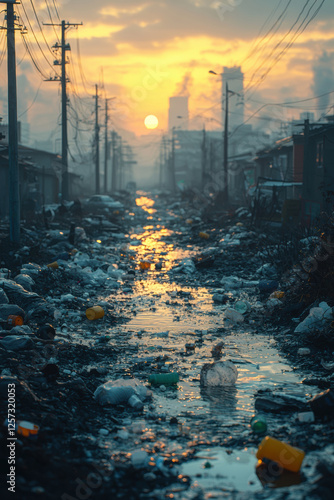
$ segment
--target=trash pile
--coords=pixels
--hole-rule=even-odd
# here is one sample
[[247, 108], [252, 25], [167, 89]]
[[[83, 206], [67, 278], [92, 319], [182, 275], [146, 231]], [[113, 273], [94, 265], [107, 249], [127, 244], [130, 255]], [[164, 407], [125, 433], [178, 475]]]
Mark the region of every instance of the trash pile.
[[[271, 498], [288, 497], [331, 492], [334, 477], [329, 445], [334, 436], [334, 381], [332, 296], [296, 300], [304, 277], [291, 268], [288, 274], [266, 254], [267, 242], [274, 248], [278, 235], [267, 235], [252, 227], [250, 213], [245, 208], [215, 218], [188, 201], [141, 194], [140, 200], [116, 219], [102, 214], [78, 218], [71, 224], [72, 215], [66, 212], [65, 219], [55, 212], [50, 219], [48, 229], [28, 229], [25, 244], [5, 259], [0, 270], [0, 392], [7, 400], [9, 383], [16, 387], [17, 483], [22, 498], [44, 497], [73, 498], [83, 493], [94, 498], [148, 498], [203, 499], [223, 492], [236, 498], [269, 498], [265, 488], [269, 485]], [[253, 460], [243, 493], [230, 485], [227, 468], [210, 477], [214, 455], [210, 456], [210, 447], [232, 457], [247, 450]], [[6, 439], [9, 423], [6, 407], [1, 404], [2, 440]], [[193, 473], [191, 468], [202, 460], [199, 472]], [[303, 246], [314, 249], [308, 239]], [[286, 361], [279, 355], [278, 351], [285, 353]]]

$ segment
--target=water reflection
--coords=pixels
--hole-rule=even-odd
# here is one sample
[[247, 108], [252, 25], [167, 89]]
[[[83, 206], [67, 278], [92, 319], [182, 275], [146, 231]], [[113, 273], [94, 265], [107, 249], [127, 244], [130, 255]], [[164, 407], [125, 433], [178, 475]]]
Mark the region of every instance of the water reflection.
[[274, 462], [270, 462], [266, 463], [259, 460], [256, 470], [256, 474], [263, 486], [268, 486], [272, 488], [277, 488], [288, 487], [299, 484], [305, 479], [300, 472], [297, 473], [282, 469], [279, 465]]
[[237, 391], [236, 387], [232, 386], [233, 387], [201, 387], [200, 392], [203, 401], [208, 402], [211, 410], [217, 411], [218, 410], [220, 414], [227, 414], [230, 419], [237, 410]]
[[152, 214], [156, 213], [156, 209], [151, 208], [154, 206], [155, 202], [154, 200], [145, 196], [142, 196], [136, 199], [136, 204], [137, 206], [142, 208], [145, 211], [150, 214]]

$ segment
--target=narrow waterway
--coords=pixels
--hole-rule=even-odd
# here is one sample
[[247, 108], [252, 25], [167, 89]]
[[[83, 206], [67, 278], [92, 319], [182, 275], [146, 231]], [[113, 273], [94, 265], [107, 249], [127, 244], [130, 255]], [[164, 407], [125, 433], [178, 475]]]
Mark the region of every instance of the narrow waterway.
[[[304, 398], [309, 395], [309, 388], [301, 384], [302, 374], [297, 375], [278, 351], [270, 329], [253, 321], [235, 324], [224, 318], [224, 306], [215, 304], [212, 299], [213, 291], [197, 273], [195, 280], [192, 273], [176, 274], [172, 271], [181, 262], [193, 256], [201, 250], [189, 244], [178, 244], [184, 221], [177, 218], [172, 211], [162, 212], [152, 199], [144, 194], [137, 199], [137, 204], [143, 211], [143, 225], [135, 227], [124, 250], [136, 262], [138, 271], [135, 279], [116, 295], [117, 301], [128, 306], [130, 320], [110, 332], [111, 342], [129, 353], [129, 358], [121, 358], [113, 370], [115, 374], [126, 374], [143, 379], [153, 373], [172, 371], [179, 373], [180, 380], [176, 388], [153, 388], [153, 403], [145, 409], [141, 441], [136, 440], [136, 448], [141, 443], [148, 452], [176, 458], [187, 455], [189, 444], [204, 446], [193, 458], [185, 463], [180, 471], [190, 476], [196, 485], [204, 490], [208, 496], [211, 491], [261, 491], [262, 485], [255, 473], [256, 447], [242, 447], [243, 438], [250, 433], [249, 423], [254, 411], [255, 394], [258, 390], [269, 389]], [[238, 379], [234, 387], [206, 388], [200, 387], [200, 372], [203, 365], [212, 361], [212, 348], [222, 342], [222, 360], [232, 360], [238, 370]], [[279, 415], [267, 414], [269, 434], [274, 434], [276, 427], [282, 423]], [[132, 440], [124, 439], [119, 445], [120, 450], [131, 453], [134, 449]], [[177, 432], [171, 431], [161, 422], [168, 422], [173, 416], [178, 423]], [[258, 300], [254, 292], [245, 292], [240, 295], [254, 305]], [[133, 423], [125, 418], [123, 430], [131, 432]], [[146, 422], [153, 412], [161, 418], [152, 420], [148, 428]], [[185, 498], [176, 489], [169, 498]], [[229, 441], [239, 444], [226, 453]], [[105, 447], [114, 448], [113, 443], [106, 438]], [[288, 426], [295, 417], [289, 415], [285, 417]], [[115, 300], [115, 294], [102, 299], [109, 301]]]

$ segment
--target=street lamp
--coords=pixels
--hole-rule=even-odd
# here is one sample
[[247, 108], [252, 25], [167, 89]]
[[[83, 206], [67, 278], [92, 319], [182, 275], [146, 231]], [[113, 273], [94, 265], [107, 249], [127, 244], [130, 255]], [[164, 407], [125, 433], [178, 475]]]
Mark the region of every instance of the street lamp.
[[[228, 203], [228, 197], [229, 199], [228, 192], [228, 111], [229, 93], [232, 95], [241, 95], [236, 92], [234, 92], [228, 89], [228, 84], [226, 80], [225, 95], [226, 95], [225, 100], [225, 120], [223, 138], [223, 145], [224, 151], [223, 160], [224, 182], [224, 199], [225, 203]], [[223, 73], [219, 74], [212, 70], [208, 73], [223, 77]], [[223, 108], [223, 98], [222, 100], [222, 110]]]

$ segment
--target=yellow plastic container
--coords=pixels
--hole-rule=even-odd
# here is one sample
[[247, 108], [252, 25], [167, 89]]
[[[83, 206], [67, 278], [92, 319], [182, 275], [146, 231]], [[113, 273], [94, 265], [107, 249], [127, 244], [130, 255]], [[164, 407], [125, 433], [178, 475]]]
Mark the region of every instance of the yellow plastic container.
[[275, 462], [285, 469], [293, 472], [297, 472], [299, 471], [305, 456], [305, 452], [298, 448], [293, 447], [283, 442], [273, 438], [267, 435], [262, 441], [259, 446], [256, 456], [258, 459], [262, 460], [266, 459]]
[[100, 319], [104, 317], [105, 313], [103, 308], [99, 306], [94, 306], [92, 307], [87, 309], [86, 312], [86, 317], [90, 320], [95, 320]]
[[53, 262], [47, 265], [48, 268], [57, 269], [59, 268], [59, 265], [57, 261]]
[[205, 239], [209, 239], [209, 234], [205, 232], [200, 232], [199, 235], [200, 238]]

